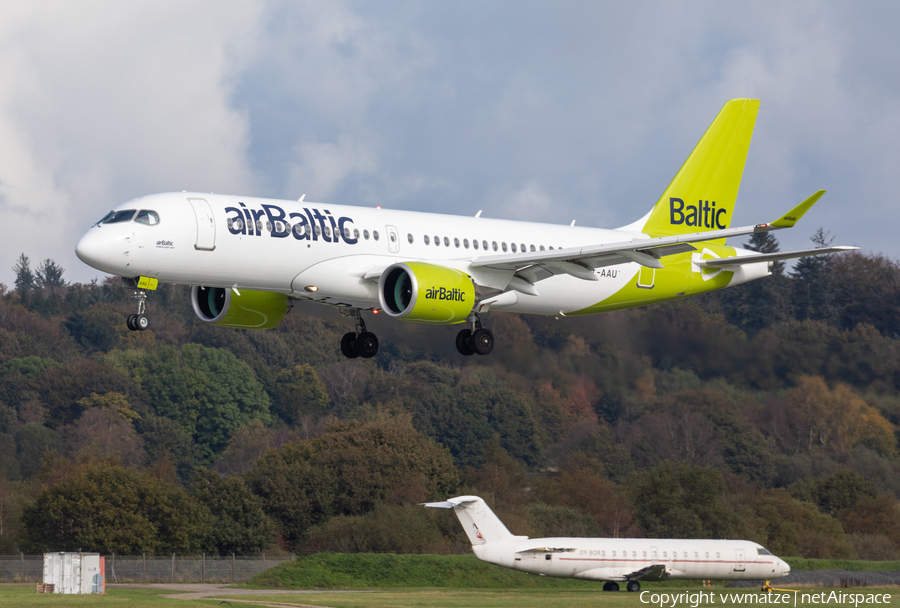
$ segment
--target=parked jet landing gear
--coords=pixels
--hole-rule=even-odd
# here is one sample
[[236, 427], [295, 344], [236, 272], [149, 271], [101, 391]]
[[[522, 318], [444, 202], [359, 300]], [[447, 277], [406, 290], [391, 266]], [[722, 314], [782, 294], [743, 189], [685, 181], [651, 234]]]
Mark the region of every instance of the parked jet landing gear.
[[375, 334], [368, 332], [359, 310], [353, 309], [349, 314], [354, 318], [355, 326], [355, 332], [349, 332], [342, 337], [341, 344], [341, 351], [344, 356], [351, 359], [359, 357], [370, 358], [377, 354], [379, 347], [379, 343]]
[[134, 331], [145, 331], [149, 326], [149, 320], [145, 314], [145, 305], [147, 298], [146, 292], [142, 290], [136, 291], [132, 297], [137, 300], [138, 306], [138, 313], [127, 316], [126, 324], [129, 330]]
[[482, 327], [480, 319], [477, 314], [472, 313], [468, 320], [473, 327], [464, 329], [459, 332], [456, 338], [456, 346], [459, 353], [465, 356], [469, 356], [473, 354], [486, 355], [492, 351], [494, 344], [494, 340], [492, 332], [488, 329]]
[[615, 591], [615, 592], [619, 591], [619, 587], [618, 583], [614, 582], [605, 582], [602, 588], [603, 591]]
[[635, 580], [631, 580], [627, 582], [626, 588], [628, 592], [636, 592], [640, 591], [640, 585], [638, 581]]

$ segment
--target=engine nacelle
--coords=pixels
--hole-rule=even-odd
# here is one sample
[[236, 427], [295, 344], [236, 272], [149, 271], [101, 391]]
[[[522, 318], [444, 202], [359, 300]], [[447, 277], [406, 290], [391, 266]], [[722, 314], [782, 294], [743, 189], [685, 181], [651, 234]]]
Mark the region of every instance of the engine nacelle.
[[379, 281], [378, 290], [379, 301], [384, 312], [393, 317], [419, 322], [437, 324], [454, 324], [464, 322], [475, 306], [475, 289], [471, 278], [463, 272], [437, 265], [420, 262], [394, 263], [384, 271]]
[[286, 295], [272, 292], [241, 290], [239, 295], [230, 288], [192, 286], [191, 301], [195, 313], [202, 321], [220, 326], [247, 329], [271, 329], [278, 325], [290, 308], [290, 302]]

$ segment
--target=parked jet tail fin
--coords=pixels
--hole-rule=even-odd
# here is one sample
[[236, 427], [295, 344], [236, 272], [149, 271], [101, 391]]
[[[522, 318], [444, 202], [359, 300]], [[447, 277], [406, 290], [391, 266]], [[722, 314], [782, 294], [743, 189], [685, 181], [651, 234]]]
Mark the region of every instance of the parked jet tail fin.
[[642, 232], [654, 237], [727, 229], [730, 225], [759, 106], [759, 99], [734, 99], [726, 103], [644, 221], [623, 228]]
[[491, 543], [495, 543], [528, 538], [523, 536], [514, 536], [488, 506], [484, 500], [475, 496], [460, 496], [440, 502], [422, 503], [425, 507], [452, 508], [460, 521], [473, 546]]

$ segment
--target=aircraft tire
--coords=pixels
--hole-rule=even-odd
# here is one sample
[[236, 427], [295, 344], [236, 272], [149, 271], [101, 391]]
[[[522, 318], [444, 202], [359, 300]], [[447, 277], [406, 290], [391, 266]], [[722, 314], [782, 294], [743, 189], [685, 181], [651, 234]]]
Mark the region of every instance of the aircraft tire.
[[341, 340], [341, 351], [344, 356], [349, 359], [357, 358], [360, 355], [356, 349], [356, 336], [355, 332], [349, 332], [343, 336]]
[[472, 341], [475, 353], [482, 355], [486, 355], [490, 353], [494, 346], [494, 340], [492, 332], [484, 327], [475, 331], [472, 335]]
[[135, 320], [137, 316], [136, 314], [132, 314], [127, 317], [126, 324], [129, 330], [132, 331], [137, 331], [137, 328], [135, 324]]
[[144, 315], [136, 315], [134, 321], [134, 325], [137, 330], [144, 331], [149, 328], [149, 319]]
[[631, 580], [627, 582], [626, 588], [628, 592], [636, 592], [640, 591], [640, 583], [635, 580]]
[[457, 334], [456, 341], [456, 348], [461, 355], [470, 356], [475, 353], [475, 349], [472, 337], [474, 337], [470, 329], [463, 329]]
[[379, 343], [377, 337], [372, 332], [363, 332], [356, 338], [356, 349], [360, 356], [364, 358], [371, 358], [377, 354], [379, 347]]

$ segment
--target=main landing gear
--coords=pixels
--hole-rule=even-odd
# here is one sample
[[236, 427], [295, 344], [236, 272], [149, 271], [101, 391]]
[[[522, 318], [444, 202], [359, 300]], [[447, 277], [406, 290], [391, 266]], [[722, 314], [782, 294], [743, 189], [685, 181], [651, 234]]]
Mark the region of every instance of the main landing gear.
[[619, 591], [619, 587], [618, 583], [614, 582], [605, 582], [602, 588], [603, 591], [615, 591], [615, 592]]
[[379, 347], [378, 338], [372, 333], [367, 331], [365, 324], [358, 309], [353, 309], [349, 314], [353, 317], [355, 324], [355, 331], [345, 334], [341, 341], [341, 351], [344, 356], [351, 359], [359, 357], [370, 358], [377, 354]]
[[144, 290], [134, 291], [133, 299], [137, 300], [138, 306], [138, 310], [137, 314], [128, 315], [126, 322], [128, 329], [132, 331], [143, 331], [149, 328], [149, 320], [145, 313], [145, 304], [148, 296]]
[[492, 351], [494, 344], [493, 334], [489, 329], [483, 328], [480, 319], [476, 313], [472, 313], [467, 320], [471, 324], [471, 328], [467, 328], [460, 331], [456, 338], [456, 346], [459, 353], [465, 356], [469, 356], [473, 354], [486, 355]]
[[636, 592], [640, 591], [640, 583], [636, 580], [631, 580], [627, 582], [626, 588], [628, 592]]

